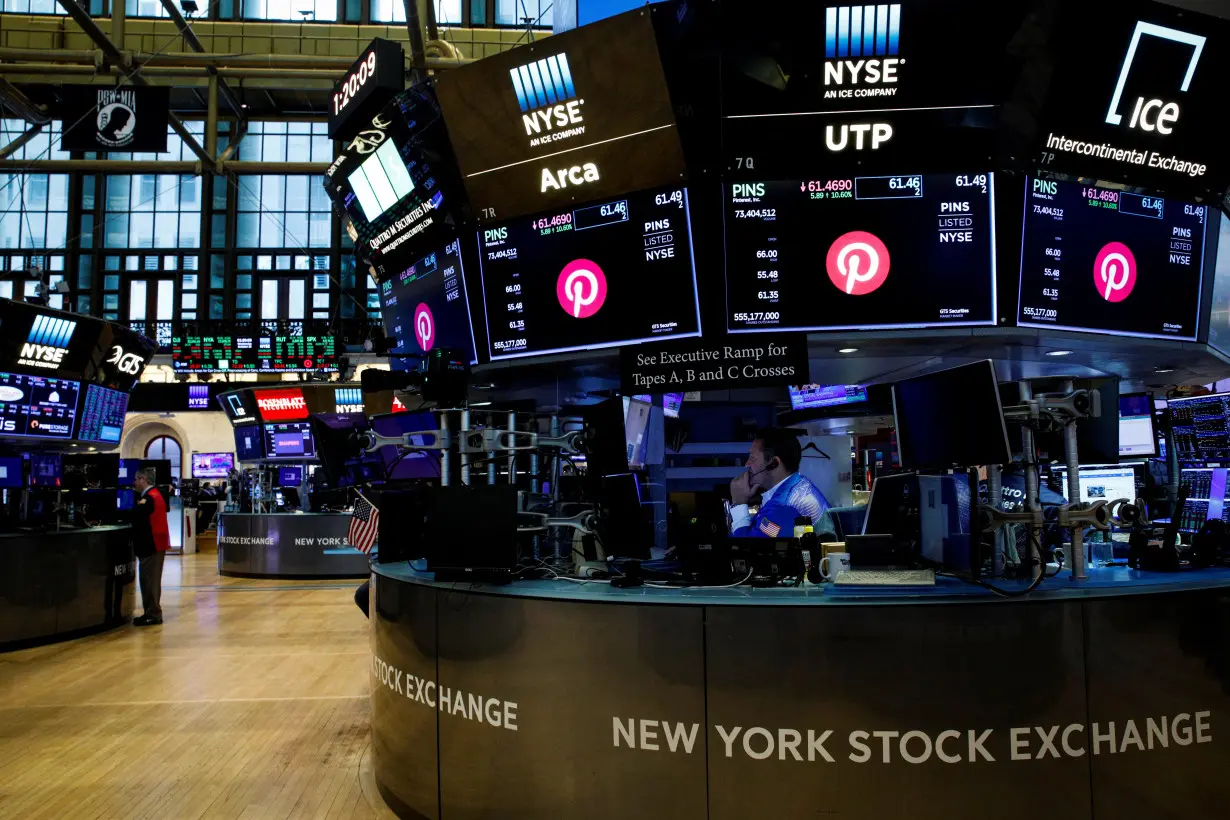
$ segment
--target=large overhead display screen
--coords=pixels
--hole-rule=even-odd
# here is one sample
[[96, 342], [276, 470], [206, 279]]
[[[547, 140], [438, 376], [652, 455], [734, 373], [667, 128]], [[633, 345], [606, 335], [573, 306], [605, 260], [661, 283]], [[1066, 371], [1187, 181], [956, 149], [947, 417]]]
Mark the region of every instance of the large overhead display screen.
[[650, 17], [659, 11], [643, 8], [445, 72], [438, 81], [439, 97], [473, 209], [481, 221], [502, 220], [567, 204], [593, 200], [660, 185], [678, 184], [686, 169]]
[[995, 291], [994, 175], [983, 171], [963, 174], [913, 174], [726, 184], [725, 191], [726, 256], [728, 329], [733, 333], [787, 329], [808, 331], [994, 324]]
[[1230, 25], [1219, 19], [1157, 3], [1137, 0], [1086, 0], [1066, 4], [1058, 19], [1057, 62], [1040, 125], [1038, 145], [1044, 167], [1172, 191], [1224, 191], [1230, 166], [1225, 163], [1224, 109], [1225, 83], [1220, 57], [1230, 45]]
[[433, 244], [442, 244], [455, 234], [458, 222], [468, 213], [433, 85], [425, 84], [402, 92], [352, 138], [326, 172], [324, 186], [334, 203], [351, 218], [360, 257], [370, 261], [379, 282], [399, 275]]
[[17, 436], [43, 438], [69, 439], [74, 435], [80, 382], [56, 378], [0, 372], [0, 436]]
[[689, 199], [685, 188], [642, 193], [572, 209], [551, 212], [479, 231], [480, 267], [492, 360], [699, 335], [700, 325], [690, 228]]
[[745, 173], [772, 178], [819, 173], [834, 162], [861, 163], [863, 172], [907, 165], [921, 171], [946, 169], [975, 155], [987, 156], [993, 148], [1000, 107], [1012, 87], [1012, 74], [1007, 45], [1025, 17], [1026, 3], [993, 3], [986, 0], [917, 0], [856, 5], [820, 2], [793, 3], [788, 24], [756, 27], [750, 35], [748, 22], [763, 18], [765, 4], [759, 0], [724, 0], [722, 4], [722, 81], [723, 141], [728, 173]]
[[1191, 340], [1196, 338], [1208, 214], [1206, 206], [1076, 183], [1027, 179], [1021, 265], [1019, 325]]
[[[398, 340], [398, 346], [389, 351], [393, 354], [422, 354], [438, 347], [460, 350], [475, 364], [475, 346], [469, 311], [460, 244], [460, 240], [454, 240], [443, 248], [421, 257], [407, 268], [381, 283], [382, 318], [387, 336]], [[415, 369], [419, 363], [415, 360], [390, 357], [390, 365], [395, 369]]]

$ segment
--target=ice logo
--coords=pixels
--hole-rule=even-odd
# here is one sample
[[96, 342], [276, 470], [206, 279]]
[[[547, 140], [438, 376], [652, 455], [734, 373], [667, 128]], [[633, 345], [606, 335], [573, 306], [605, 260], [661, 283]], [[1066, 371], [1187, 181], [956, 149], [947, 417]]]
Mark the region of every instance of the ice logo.
[[423, 352], [429, 352], [433, 346], [435, 335], [435, 327], [433, 315], [427, 303], [419, 303], [415, 309], [413, 322], [415, 338]]
[[831, 245], [826, 258], [826, 266], [829, 278], [838, 289], [849, 295], [859, 296], [871, 293], [879, 288], [885, 281], [890, 270], [890, 255], [884, 243], [873, 234], [863, 231], [852, 231], [841, 236]]
[[564, 311], [575, 318], [581, 319], [590, 317], [597, 313], [604, 304], [607, 294], [607, 280], [601, 268], [595, 263], [586, 259], [577, 259], [565, 266], [557, 281], [557, 298]]
[[1133, 253], [1125, 244], [1118, 242], [1110, 242], [1101, 249], [1096, 257], [1093, 272], [1095, 286], [1099, 294], [1108, 302], [1117, 303], [1126, 299], [1134, 289], [1137, 276], [1137, 264]]

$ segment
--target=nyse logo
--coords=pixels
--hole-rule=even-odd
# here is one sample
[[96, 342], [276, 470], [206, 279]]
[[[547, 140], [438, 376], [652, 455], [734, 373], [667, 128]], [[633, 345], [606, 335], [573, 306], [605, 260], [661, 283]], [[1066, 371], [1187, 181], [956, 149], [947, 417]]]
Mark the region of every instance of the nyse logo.
[[893, 127], [887, 123], [860, 123], [862, 124], [842, 125], [838, 128], [832, 125], [827, 125], [825, 135], [826, 145], [830, 151], [839, 152], [845, 150], [850, 143], [853, 134], [854, 150], [876, 150], [893, 137]]
[[[900, 35], [901, 3], [893, 4], [830, 7], [826, 9], [825, 86], [879, 86], [898, 83], [898, 69], [905, 61], [898, 57]], [[829, 89], [824, 93], [827, 98], [849, 97], [894, 96], [896, 88]]]
[[145, 359], [134, 353], [126, 353], [121, 346], [116, 345], [112, 347], [110, 358], [106, 362], [114, 365], [119, 372], [134, 376], [138, 374], [144, 365]]
[[68, 352], [67, 346], [75, 329], [77, 322], [46, 316], [38, 316], [34, 321], [26, 341], [22, 346], [18, 361], [20, 365], [43, 368], [57, 368], [62, 364], [63, 358]]
[[[1181, 92], [1188, 91], [1203, 50], [1206, 41], [1205, 37], [1149, 23], [1138, 21], [1121, 68], [1116, 87], [1107, 112], [1106, 123], [1117, 126], [1122, 124], [1121, 101], [1124, 90], [1132, 70], [1138, 46], [1143, 36], [1151, 36], [1191, 46], [1192, 52], [1185, 72], [1177, 90]], [[1128, 127], [1167, 135], [1171, 133], [1180, 115], [1180, 108], [1176, 102], [1140, 96], [1134, 102]]]
[[521, 112], [526, 135], [532, 137], [531, 146], [538, 146], [584, 133], [583, 118], [581, 111], [584, 101], [577, 96], [566, 54], [557, 54], [510, 70], [511, 79]]
[[600, 177], [599, 170], [595, 163], [590, 162], [582, 165], [558, 170], [554, 172], [546, 168], [542, 169], [541, 178], [541, 192], [545, 193], [549, 190], [560, 190], [569, 186], [577, 186], [598, 181]]

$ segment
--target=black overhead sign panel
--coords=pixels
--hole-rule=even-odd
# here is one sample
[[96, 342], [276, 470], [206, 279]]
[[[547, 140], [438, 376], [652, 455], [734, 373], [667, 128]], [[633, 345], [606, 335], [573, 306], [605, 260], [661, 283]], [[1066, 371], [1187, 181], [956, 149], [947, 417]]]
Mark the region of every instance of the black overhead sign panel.
[[807, 338], [804, 333], [777, 333], [742, 339], [727, 338], [691, 339], [672, 342], [648, 342], [621, 349], [621, 390], [627, 394], [655, 393], [771, 386], [807, 383], [810, 379]]
[[329, 106], [328, 137], [349, 139], [366, 121], [379, 112], [393, 96], [405, 89], [405, 66], [404, 53], [400, 43], [376, 37], [346, 73], [331, 93]]
[[440, 104], [474, 210], [481, 221], [503, 220], [578, 202], [590, 201], [681, 181], [686, 168], [655, 37], [652, 15], [660, 11], [646, 9], [629, 12], [449, 71], [437, 80]]
[[1038, 133], [1041, 167], [1170, 191], [1223, 192], [1230, 167], [1225, 161], [1225, 75], [1219, 58], [1230, 45], [1230, 23], [1154, 2], [1090, 0], [1068, 4], [1060, 18], [1053, 81]]
[[61, 114], [65, 127], [61, 142], [63, 150], [95, 152], [164, 152], [167, 148], [169, 101], [169, 87], [144, 87], [100, 88], [89, 86], [63, 86], [60, 92], [64, 100], [64, 107]]

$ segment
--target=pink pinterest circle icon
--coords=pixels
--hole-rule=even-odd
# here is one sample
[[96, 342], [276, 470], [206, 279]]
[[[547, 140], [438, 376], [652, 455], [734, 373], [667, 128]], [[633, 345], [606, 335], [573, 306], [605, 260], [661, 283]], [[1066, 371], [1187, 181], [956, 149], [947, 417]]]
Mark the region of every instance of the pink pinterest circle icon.
[[415, 309], [413, 318], [415, 339], [423, 352], [429, 352], [432, 348], [436, 334], [434, 318], [429, 306], [425, 303], [419, 303]]
[[853, 231], [842, 235], [832, 243], [826, 257], [826, 269], [831, 282], [840, 290], [848, 295], [859, 296], [874, 292], [885, 282], [890, 270], [891, 260], [887, 247], [876, 235], [863, 231]]
[[564, 311], [574, 318], [583, 319], [593, 316], [603, 307], [607, 294], [607, 280], [601, 268], [591, 260], [578, 259], [571, 262], [562, 269], [557, 281], [557, 298]]
[[1106, 244], [1097, 255], [1093, 269], [1093, 277], [1095, 286], [1100, 296], [1109, 302], [1116, 303], [1123, 301], [1132, 293], [1137, 279], [1137, 265], [1133, 252], [1125, 244], [1116, 241]]

